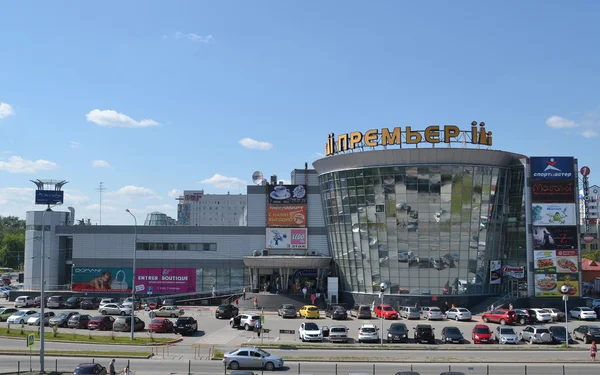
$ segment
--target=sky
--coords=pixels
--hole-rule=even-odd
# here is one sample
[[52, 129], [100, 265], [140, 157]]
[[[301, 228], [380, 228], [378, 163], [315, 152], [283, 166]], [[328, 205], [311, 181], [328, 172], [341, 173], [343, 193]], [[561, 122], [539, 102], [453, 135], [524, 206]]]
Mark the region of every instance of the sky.
[[129, 208], [141, 223], [148, 212], [159, 211], [176, 218], [176, 197], [184, 190], [201, 190], [211, 194], [244, 193], [254, 170], [289, 182], [291, 171], [322, 157], [328, 134], [409, 126], [417, 129], [450, 123], [469, 130], [471, 121], [485, 121], [487, 130], [493, 132], [493, 148], [534, 156], [574, 156], [591, 168], [590, 184], [600, 184], [600, 163], [595, 155], [600, 133], [600, 54], [597, 24], [600, 2], [594, 1], [393, 1], [366, 2], [346, 1], [165, 1], [40, 2], [3, 2], [0, 18], [0, 215], [25, 216], [26, 211], [44, 209], [34, 205], [34, 179], [66, 180], [64, 208], [74, 206], [77, 219], [86, 218], [99, 225], [100, 182], [105, 189], [102, 195], [102, 225], [133, 225]]

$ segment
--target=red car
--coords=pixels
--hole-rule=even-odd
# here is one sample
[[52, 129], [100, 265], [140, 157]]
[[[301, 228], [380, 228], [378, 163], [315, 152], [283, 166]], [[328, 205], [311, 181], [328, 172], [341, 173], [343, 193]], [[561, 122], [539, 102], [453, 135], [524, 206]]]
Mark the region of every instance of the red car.
[[482, 320], [486, 323], [490, 322], [499, 323], [502, 325], [512, 325], [516, 323], [518, 318], [515, 312], [511, 310], [501, 309], [496, 309], [498, 310], [489, 311], [483, 314], [482, 315]]
[[398, 312], [388, 304], [377, 304], [375, 308], [375, 315], [380, 318], [383, 316], [384, 319], [398, 319], [399, 317]]
[[153, 318], [148, 326], [148, 332], [161, 333], [166, 333], [173, 332], [174, 330], [173, 322], [167, 318]]
[[480, 324], [476, 324], [472, 331], [472, 340], [474, 344], [480, 344], [484, 343], [488, 344], [489, 343], [493, 343], [492, 335], [492, 331], [490, 329], [487, 325]]
[[111, 330], [113, 329], [113, 325], [114, 319], [112, 316], [94, 316], [88, 323], [88, 329], [92, 330], [96, 329], [104, 331], [107, 330]]

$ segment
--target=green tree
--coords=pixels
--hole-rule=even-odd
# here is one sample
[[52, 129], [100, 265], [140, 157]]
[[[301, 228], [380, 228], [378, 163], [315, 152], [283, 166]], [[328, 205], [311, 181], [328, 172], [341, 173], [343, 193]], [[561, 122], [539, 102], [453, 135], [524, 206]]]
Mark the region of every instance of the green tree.
[[25, 232], [19, 233], [8, 233], [3, 236], [0, 248], [0, 261], [4, 267], [8, 267], [16, 269], [21, 269], [21, 264], [24, 260], [25, 236]]
[[600, 259], [600, 250], [590, 250], [588, 251], [583, 251], [582, 254], [582, 258], [591, 260], [596, 261], [599, 259]]

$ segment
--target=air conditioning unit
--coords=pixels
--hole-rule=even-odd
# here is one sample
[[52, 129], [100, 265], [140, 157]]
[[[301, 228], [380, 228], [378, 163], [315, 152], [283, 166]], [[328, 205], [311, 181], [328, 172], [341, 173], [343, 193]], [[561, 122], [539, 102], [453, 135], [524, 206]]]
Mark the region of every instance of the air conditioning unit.
[[264, 256], [268, 256], [269, 254], [269, 250], [265, 249], [262, 251], [262, 255]]
[[317, 255], [316, 251], [311, 251], [311, 255]]

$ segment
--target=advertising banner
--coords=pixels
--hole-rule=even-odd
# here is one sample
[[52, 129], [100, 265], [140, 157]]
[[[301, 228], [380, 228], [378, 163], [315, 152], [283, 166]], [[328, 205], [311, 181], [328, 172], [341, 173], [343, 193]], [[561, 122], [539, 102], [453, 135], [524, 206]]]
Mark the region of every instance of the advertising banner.
[[307, 249], [307, 228], [301, 228], [295, 229], [289, 228], [266, 228], [266, 248], [277, 249], [293, 249], [291, 248], [303, 249]]
[[152, 290], [152, 293], [183, 293], [196, 292], [196, 268], [136, 268], [136, 288], [139, 288], [139, 292], [144, 293], [144, 291]]
[[534, 226], [559, 225], [576, 225], [576, 205], [573, 203], [536, 203], [532, 205], [532, 221]]
[[64, 192], [55, 190], [35, 190], [35, 204], [50, 204], [64, 203]]
[[268, 205], [267, 210], [267, 227], [306, 227], [307, 221], [307, 205]]
[[517, 279], [523, 279], [525, 276], [525, 271], [523, 266], [508, 266], [508, 265], [502, 267], [503, 275], [507, 277], [511, 277]]
[[532, 180], [531, 197], [533, 203], [543, 203], [547, 202], [554, 203], [575, 203], [575, 191], [574, 182], [571, 180], [566, 180], [562, 181], [558, 180]]
[[268, 185], [269, 201], [270, 204], [307, 204], [307, 195], [305, 185]]
[[533, 229], [533, 244], [535, 250], [576, 250], [578, 245], [577, 232], [577, 226], [534, 226]]
[[558, 273], [578, 273], [579, 271], [578, 262], [579, 264], [578, 257], [578, 250], [556, 250], [556, 268]]
[[569, 289], [568, 296], [580, 296], [579, 287], [578, 274], [535, 274], [535, 297], [562, 297], [562, 294], [559, 289], [563, 285], [567, 285]]
[[574, 162], [572, 157], [530, 157], [531, 173], [532, 179], [561, 179], [565, 180], [574, 178], [574, 172], [573, 168]]
[[502, 273], [501, 261], [499, 260], [494, 260], [490, 261], [490, 284], [499, 284], [501, 283]]
[[540, 251], [534, 251], [534, 273], [556, 273], [556, 252], [553, 250], [549, 250], [545, 251], [544, 250]]
[[132, 268], [104, 267], [74, 267], [72, 270], [72, 291], [83, 292], [122, 292], [130, 293], [132, 289], [133, 272]]

